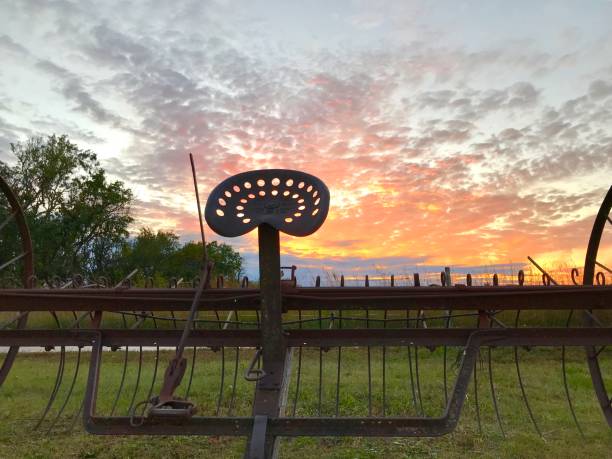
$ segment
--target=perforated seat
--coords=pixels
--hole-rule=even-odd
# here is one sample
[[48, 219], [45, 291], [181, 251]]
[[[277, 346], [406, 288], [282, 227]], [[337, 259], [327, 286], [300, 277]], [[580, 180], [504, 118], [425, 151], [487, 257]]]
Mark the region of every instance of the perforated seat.
[[265, 223], [281, 231], [294, 236], [306, 236], [315, 232], [325, 221], [329, 206], [329, 190], [321, 180], [309, 174], [300, 171], [277, 169], [244, 172], [231, 177], [220, 183], [211, 193], [206, 204], [205, 217], [208, 224], [219, 235], [227, 237], [236, 237], [247, 233], [261, 224]]

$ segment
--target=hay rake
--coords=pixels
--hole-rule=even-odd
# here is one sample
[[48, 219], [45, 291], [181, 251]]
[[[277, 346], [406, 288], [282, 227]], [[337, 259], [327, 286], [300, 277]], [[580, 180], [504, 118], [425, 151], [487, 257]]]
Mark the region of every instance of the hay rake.
[[[612, 288], [605, 283], [611, 272], [597, 256], [602, 237], [611, 219], [612, 187], [606, 195], [593, 225], [582, 274], [575, 268], [571, 273], [572, 285], [561, 285], [532, 259], [542, 274], [542, 285], [526, 285], [524, 271], [519, 271], [517, 283], [501, 285], [497, 274], [489, 286], [475, 286], [470, 274], [453, 283], [450, 270], [442, 271], [438, 285], [423, 285], [418, 272], [410, 279], [390, 277], [386, 286], [373, 286], [366, 275], [363, 286], [348, 286], [342, 276], [338, 285], [323, 287], [318, 277], [313, 288], [297, 285], [296, 267], [281, 267], [279, 232], [301, 237], [314, 233], [326, 220], [330, 193], [323, 182], [308, 174], [290, 170], [259, 170], [236, 175], [220, 183], [209, 196], [205, 210], [206, 223], [220, 236], [235, 237], [258, 228], [260, 278], [258, 287], [252, 287], [245, 277], [240, 288], [226, 288], [221, 277], [212, 289], [211, 263], [204, 259], [202, 274], [189, 285], [177, 278], [167, 288], [155, 287], [149, 279], [143, 289], [130, 285], [134, 271], [114, 287], [106, 279], [54, 279], [41, 282], [34, 276], [32, 246], [24, 215], [12, 190], [0, 179], [0, 187], [8, 205], [0, 230], [9, 231], [19, 252], [10, 254], [0, 268], [20, 281], [21, 286], [0, 289], [0, 307], [6, 319], [0, 327], [0, 346], [8, 346], [0, 368], [0, 384], [5, 382], [21, 345], [57, 351], [58, 369], [49, 398], [35, 427], [52, 433], [66, 416], [70, 430], [81, 416], [89, 433], [111, 435], [222, 435], [247, 437], [245, 458], [274, 457], [280, 437], [313, 436], [439, 437], [456, 429], [472, 379], [477, 420], [480, 427], [479, 361], [486, 362], [492, 406], [502, 434], [504, 430], [494, 379], [493, 349], [511, 348], [522, 400], [534, 429], [542, 436], [538, 416], [531, 404], [521, 368], [521, 351], [536, 346], [560, 346], [564, 392], [571, 416], [580, 432], [581, 426], [573, 404], [566, 366], [566, 347], [584, 347], [594, 390], [607, 423], [612, 427], [612, 409], [602, 364], [606, 346], [612, 345], [612, 329], [606, 325], [612, 303]], [[441, 348], [443, 409], [433, 414], [424, 395], [423, 353]], [[400, 352], [406, 369], [402, 381], [405, 392], [401, 413], [390, 406], [389, 382], [394, 365], [389, 356]], [[350, 400], [360, 402], [363, 410], [343, 407], [348, 396], [342, 390], [350, 364], [364, 368], [363, 391]], [[559, 326], [522, 327], [522, 318], [536, 311], [565, 315]], [[84, 396], [72, 414], [65, 415], [83, 373], [84, 348], [91, 349]], [[119, 381], [104, 381], [103, 361], [110, 355], [122, 362]], [[26, 329], [30, 316], [46, 326]], [[52, 327], [40, 317], [50, 314]], [[314, 366], [307, 362], [306, 355], [314, 356]], [[75, 361], [70, 375], [67, 359]]]

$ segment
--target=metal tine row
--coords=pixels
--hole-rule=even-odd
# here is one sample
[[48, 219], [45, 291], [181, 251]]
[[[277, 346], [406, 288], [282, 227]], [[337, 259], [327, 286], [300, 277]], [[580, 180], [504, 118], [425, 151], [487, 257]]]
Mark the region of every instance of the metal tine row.
[[[421, 377], [419, 369], [419, 347], [414, 344], [414, 357], [411, 344], [408, 348], [408, 359], [410, 392], [414, 408], [420, 416], [424, 416], [423, 401], [421, 386]], [[519, 347], [514, 347], [514, 363], [522, 399], [531, 423], [539, 436], [543, 437], [543, 432], [539, 425], [529, 400], [521, 369]], [[496, 389], [492, 354], [494, 350], [489, 345], [486, 358], [489, 388], [494, 412], [502, 436], [506, 436]], [[444, 318], [444, 328], [452, 328], [453, 311], [447, 311], [444, 317], [426, 317], [423, 310], [416, 311], [416, 318], [412, 319], [407, 309], [405, 320], [406, 327], [410, 328], [412, 321], [416, 328], [427, 328], [427, 320]], [[583, 436], [583, 430], [578, 421], [569, 389], [566, 364], [566, 349], [562, 347], [561, 362], [565, 395], [572, 418], [579, 432]], [[498, 311], [481, 311], [467, 315], [477, 315], [477, 327], [508, 327], [496, 316]], [[302, 348], [299, 348], [296, 376], [296, 387], [293, 399], [292, 416], [296, 416], [302, 377]], [[323, 376], [323, 353], [330, 349], [319, 348], [319, 367], [317, 405], [318, 416], [322, 416]], [[336, 366], [335, 417], [340, 415], [339, 408], [342, 356], [342, 348], [338, 347]], [[382, 417], [387, 415], [386, 347], [382, 345]], [[368, 415], [372, 417], [372, 360], [371, 347], [367, 346], [368, 397]], [[482, 432], [481, 411], [478, 393], [478, 365], [474, 369], [474, 400], [476, 417], [479, 431]], [[343, 320], [354, 320], [359, 318], [343, 316], [342, 311], [331, 312], [327, 318], [330, 329], [336, 321], [338, 328], [343, 328]], [[371, 321], [381, 322], [385, 329], [388, 322], [397, 321], [388, 317], [388, 310], [382, 310], [383, 318], [371, 318], [369, 310], [365, 310], [365, 326], [369, 329]], [[542, 272], [542, 285], [560, 285], [550, 274], [529, 257], [530, 261]], [[444, 400], [448, 401], [447, 349], [444, 345], [443, 356]], [[440, 273], [442, 286], [452, 286], [449, 270]], [[303, 319], [302, 311], [298, 310], [298, 321], [287, 322], [301, 327], [310, 319]], [[525, 273], [521, 269], [518, 273], [518, 284], [522, 286], [525, 282]], [[521, 310], [517, 310], [514, 319], [514, 327], [519, 328]], [[323, 328], [322, 310], [318, 309], [317, 320], [319, 328]], [[419, 273], [414, 273], [414, 287], [421, 287]], [[572, 271], [572, 282], [577, 285], [578, 271], [575, 267]], [[500, 286], [499, 276], [495, 273], [492, 278], [493, 286]], [[468, 287], [473, 285], [472, 276], [469, 272], [466, 276], [466, 283]], [[369, 275], [364, 277], [364, 287], [370, 287]], [[570, 311], [566, 324], [566, 328], [570, 326], [573, 311]], [[390, 275], [390, 287], [395, 286], [395, 275]], [[320, 277], [315, 278], [315, 287], [321, 287]], [[345, 287], [345, 277], [341, 274], [340, 286]], [[529, 351], [529, 347], [524, 348]]]
[[[38, 430], [44, 423], [57, 400], [66, 375], [67, 361], [67, 353], [64, 345], [60, 347], [58, 366], [53, 387], [45, 406], [33, 429]], [[67, 407], [78, 381], [78, 376], [82, 367], [82, 347], [78, 347], [76, 354], [74, 372], [70, 381], [66, 394], [58, 411], [51, 421], [46, 431], [48, 435], [56, 426]], [[132, 312], [120, 312], [121, 326], [125, 329], [137, 329], [144, 325], [147, 320], [152, 319], [153, 328], [158, 329], [158, 320], [165, 317], [157, 316], [150, 312]], [[82, 276], [76, 275], [63, 283], [58, 276], [51, 282], [47, 283], [48, 288], [107, 288], [108, 282], [102, 277], [99, 282], [94, 284], [85, 284]], [[123, 355], [123, 361], [118, 389], [114, 396], [111, 411], [111, 416], [115, 414], [125, 386], [127, 375], [130, 349], [126, 346]], [[143, 360], [143, 347], [139, 345], [136, 378], [128, 409], [128, 413], [133, 409], [141, 383]], [[236, 386], [239, 364], [239, 348], [236, 348], [234, 365], [232, 390], [229, 407], [229, 415], [234, 411], [236, 394]], [[160, 346], [156, 345], [155, 352], [153, 374], [147, 393], [147, 400], [151, 397], [157, 380], [160, 350]], [[88, 312], [77, 316], [76, 312], [72, 312], [73, 320], [68, 328], [80, 328], [84, 320], [89, 316], [94, 327], [99, 326], [99, 320], [97, 325], [93, 324], [94, 317]], [[226, 358], [222, 357], [222, 362], [221, 378], [216, 413], [220, 415], [223, 392], [225, 368], [224, 362]], [[224, 322], [219, 319], [217, 314], [219, 327], [226, 328], [231, 324], [237, 328], [241, 327], [237, 311], [232, 311], [235, 318], [233, 322], [229, 316]], [[186, 391], [188, 397], [192, 383], [196, 364], [196, 348], [194, 348], [189, 380]], [[130, 280], [138, 270], [134, 270], [114, 287], [117, 288], [131, 288]], [[69, 432], [73, 429], [82, 411], [81, 402], [69, 425]], [[60, 319], [56, 312], [50, 310], [55, 326], [60, 329], [64, 328]], [[20, 319], [17, 317], [0, 326], [5, 329]], [[171, 287], [176, 288], [181, 284], [182, 279], [171, 281]], [[152, 280], [148, 278], [145, 282], [145, 287], [154, 288]], [[170, 319], [176, 329], [177, 320], [173, 313]], [[244, 288], [248, 287], [248, 278], [244, 277], [242, 284]], [[223, 288], [223, 281], [221, 277], [217, 284], [218, 288]], [[133, 323], [128, 325], [128, 317], [134, 317]], [[50, 346], [47, 351], [54, 349]], [[31, 279], [35, 283], [37, 279]]]
[[[412, 352], [412, 346], [408, 346], [408, 359], [410, 383], [413, 405], [420, 415], [424, 415], [419, 366], [419, 347], [414, 345], [414, 359]], [[61, 346], [59, 356], [58, 368], [54, 385], [45, 408], [35, 427], [40, 428], [57, 398], [65, 376], [66, 366], [66, 348]], [[79, 348], [76, 357], [75, 369], [67, 391], [67, 395], [48, 429], [48, 433], [55, 427], [67, 406], [76, 384], [81, 366], [81, 349]], [[527, 396], [520, 367], [519, 349], [514, 347], [514, 359], [521, 395], [534, 428], [538, 434], [542, 435]], [[156, 329], [158, 319], [169, 319], [151, 314], [151, 312], [121, 312], [122, 327], [128, 328], [127, 316], [134, 316], [134, 323], [128, 327], [135, 330], [151, 318]], [[566, 350], [563, 346], [561, 354], [563, 383], [570, 412], [579, 432], [583, 432], [576, 415], [569, 388], [566, 365]], [[487, 357], [490, 391], [500, 431], [505, 434], [498, 405], [493, 376], [491, 348], [487, 348]], [[241, 321], [237, 311], [231, 311], [224, 321], [215, 310], [216, 321], [202, 320], [200, 322], [215, 322], [220, 329], [226, 329], [231, 325], [238, 329], [243, 324], [254, 324]], [[235, 348], [232, 383], [228, 414], [232, 414], [234, 410], [240, 354], [239, 346]], [[221, 346], [221, 373], [215, 414], [220, 416], [225, 384], [225, 348]], [[382, 346], [382, 416], [387, 415], [386, 347]], [[106, 287], [107, 282], [84, 285], [82, 277], [76, 276], [64, 283], [55, 282], [51, 285], [59, 288], [78, 287]], [[340, 383], [342, 359], [342, 349], [338, 348], [334, 415], [339, 416]], [[126, 347], [120, 383], [110, 415], [115, 412], [126, 378], [130, 349]], [[322, 414], [323, 396], [323, 353], [329, 350], [320, 348], [319, 356], [318, 414]], [[410, 312], [406, 311], [406, 327], [414, 322], [416, 328], [427, 328], [427, 319], [436, 319], [432, 317], [426, 318], [423, 311], [419, 310], [414, 320], [410, 316]], [[140, 383], [143, 360], [143, 349], [140, 345], [135, 387], [131, 399], [129, 410], [133, 408]], [[368, 414], [372, 416], [372, 364], [371, 349], [368, 345]], [[297, 409], [300, 386], [302, 359], [302, 348], [298, 352], [297, 384], [293, 406], [293, 416]], [[389, 319], [387, 310], [383, 310], [383, 318], [372, 319], [366, 309], [365, 324], [368, 329], [372, 320], [382, 323], [385, 329], [388, 322], [399, 319]], [[543, 285], [558, 285], [557, 281], [531, 258], [528, 259], [542, 272]], [[445, 402], [448, 397], [447, 350], [445, 345], [443, 365]], [[157, 346], [152, 381], [147, 394], [152, 395], [158, 372], [159, 346]], [[189, 395], [195, 370], [197, 349], [194, 348], [186, 396]], [[341, 329], [345, 318], [339, 310], [336, 316], [331, 312], [329, 327], [333, 327], [335, 321]], [[495, 311], [486, 311], [489, 326], [505, 326], [495, 316]], [[480, 430], [480, 408], [478, 404], [477, 369], [474, 373], [476, 413]], [[77, 317], [73, 311], [74, 320], [69, 328], [79, 328], [89, 312]], [[114, 288], [131, 288], [130, 278], [135, 274], [136, 269]], [[450, 277], [447, 272], [441, 272], [442, 285], [451, 286]], [[445, 329], [452, 326], [452, 313], [448, 310], [445, 316]], [[57, 327], [63, 328], [57, 314], [50, 311]], [[323, 328], [323, 316], [320, 308], [317, 319], [319, 328]], [[578, 270], [574, 268], [571, 275], [573, 283], [577, 284]], [[301, 329], [304, 321], [300, 309], [297, 322]], [[217, 281], [217, 288], [224, 288], [224, 281], [221, 276]], [[414, 286], [420, 286], [419, 274], [414, 274]], [[515, 316], [514, 327], [519, 326], [520, 309]], [[519, 286], [524, 284], [524, 273], [519, 271]], [[181, 284], [181, 280], [173, 280], [171, 287], [177, 288]], [[171, 320], [175, 328], [178, 320], [171, 311]], [[19, 318], [15, 318], [0, 327], [7, 328]], [[472, 286], [471, 274], [466, 275], [467, 286]], [[493, 285], [499, 285], [499, 279], [496, 273], [493, 277]], [[569, 327], [573, 312], [571, 310], [565, 325]], [[370, 287], [369, 276], [365, 276], [365, 287]], [[248, 279], [244, 278], [241, 287], [248, 287]], [[81, 412], [80, 407], [74, 418], [75, 422]], [[316, 287], [320, 287], [320, 278], [316, 278]], [[391, 286], [395, 286], [394, 276], [391, 276]], [[341, 276], [341, 286], [345, 285], [344, 276]], [[479, 317], [478, 326], [483, 324]], [[153, 287], [151, 282], [145, 286]]]
[[[66, 350], [65, 346], [61, 346], [59, 356], [58, 368], [53, 388], [50, 394], [46, 405], [34, 428], [35, 431], [40, 428], [50, 411], [57, 398], [63, 382], [66, 366]], [[56, 415], [47, 430], [47, 435], [51, 432], [60, 419], [67, 406], [76, 385], [81, 366], [82, 348], [79, 346], [77, 350], [74, 372], [65, 397]], [[57, 278], [47, 287], [54, 288], [65, 289], [71, 287], [82, 287], [84, 284], [83, 277], [79, 275], [74, 275], [71, 279], [63, 283]], [[81, 323], [90, 313], [84, 313], [77, 317], [76, 312], [72, 312], [74, 322], [67, 328], [80, 328]], [[57, 328], [61, 329], [62, 325], [56, 312], [49, 311]], [[30, 281], [33, 287], [37, 280], [33, 275]], [[53, 349], [51, 346], [45, 349], [49, 351]]]
[[[412, 346], [408, 347], [408, 359], [411, 389], [414, 407], [423, 415], [423, 406], [420, 387], [420, 377], [418, 365], [418, 349], [415, 345], [415, 363], [413, 372], [412, 353]], [[323, 379], [323, 356], [329, 349], [319, 348], [317, 398], [317, 411], [319, 416], [323, 415], [322, 411]], [[292, 416], [296, 415], [302, 379], [302, 347], [297, 349], [297, 358], [296, 385], [292, 407]], [[339, 410], [342, 358], [342, 349], [340, 345], [337, 350], [335, 403], [334, 416], [340, 416]], [[372, 351], [371, 346], [367, 346], [368, 400], [368, 415], [373, 416], [372, 387]], [[387, 412], [387, 407], [386, 346], [382, 346], [382, 388], [383, 394], [382, 413], [384, 417]], [[410, 327], [411, 322], [415, 321], [415, 327], [418, 328], [426, 324], [423, 311], [418, 311], [416, 319], [411, 319], [410, 312], [406, 310], [406, 326]], [[371, 319], [369, 310], [365, 309], [365, 328], [370, 328], [372, 320], [382, 321], [384, 329], [390, 320], [388, 316], [388, 310], [383, 310], [383, 319]], [[286, 324], [297, 324], [300, 330], [309, 319], [303, 320], [302, 310], [298, 310], [298, 320], [286, 322]], [[337, 318], [338, 328], [342, 328], [345, 318], [342, 311], [337, 311]], [[318, 328], [323, 329], [322, 310], [319, 309], [317, 318]], [[332, 312], [329, 327], [333, 327], [336, 315]], [[321, 287], [321, 279], [319, 275], [315, 280], [315, 287]], [[369, 276], [365, 275], [364, 287], [370, 287]], [[340, 278], [340, 286], [345, 287], [345, 279], [343, 274]], [[415, 273], [415, 282], [419, 286], [419, 276]], [[394, 275], [391, 279], [391, 286], [395, 285]], [[360, 319], [353, 317], [348, 320]], [[415, 386], [415, 373], [417, 382]]]

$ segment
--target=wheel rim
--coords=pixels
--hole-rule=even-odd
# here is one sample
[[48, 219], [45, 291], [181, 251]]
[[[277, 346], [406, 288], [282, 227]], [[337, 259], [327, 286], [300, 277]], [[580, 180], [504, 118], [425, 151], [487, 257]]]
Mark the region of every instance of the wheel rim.
[[[29, 231], [22, 208], [15, 194], [6, 181], [0, 176], [0, 191], [8, 203], [9, 212], [11, 216], [7, 218], [13, 219], [19, 233], [21, 253], [21, 257], [15, 260], [15, 263], [21, 263], [22, 267], [21, 278], [21, 283], [23, 288], [28, 288], [32, 287], [34, 271], [34, 265], [32, 243]], [[19, 350], [19, 346], [11, 346], [7, 352], [0, 368], [0, 386], [4, 383], [13, 364]], [[14, 328], [19, 329], [25, 328], [29, 315], [20, 313]]]
[[[602, 237], [607, 224], [612, 222], [609, 217], [610, 211], [612, 207], [612, 187], [610, 187], [596, 217], [590, 237], [586, 255], [583, 276], [583, 285], [594, 285], [595, 275], [597, 263], [597, 257]], [[587, 356], [587, 361], [594, 389], [607, 423], [612, 427], [612, 410], [611, 401], [606, 388], [599, 361], [599, 356], [603, 348], [598, 350], [593, 346], [588, 346], [585, 348]], [[598, 326], [592, 311], [587, 311], [584, 316], [584, 326], [591, 327]]]

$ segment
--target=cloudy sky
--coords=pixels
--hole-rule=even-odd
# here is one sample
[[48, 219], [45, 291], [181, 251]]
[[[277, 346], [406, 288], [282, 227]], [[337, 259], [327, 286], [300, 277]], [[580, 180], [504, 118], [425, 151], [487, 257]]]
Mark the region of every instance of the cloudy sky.
[[[195, 154], [202, 194], [206, 196], [220, 180], [249, 169], [296, 168], [320, 177], [331, 190], [329, 219], [315, 235], [305, 238], [283, 237], [285, 262], [344, 271], [353, 265], [366, 270], [410, 271], [414, 265], [489, 265], [524, 261], [527, 255], [581, 265], [593, 217], [612, 179], [612, 2], [608, 0], [572, 1], [349, 1], [297, 2], [239, 1], [146, 2], [7, 0], [0, 2], [0, 160], [11, 161], [7, 144], [30, 136], [66, 133], [77, 143], [98, 153], [109, 173], [134, 189], [137, 224], [175, 230], [185, 239], [197, 238], [198, 229], [187, 152]], [[230, 241], [244, 253], [249, 274], [256, 271], [256, 233]]]

